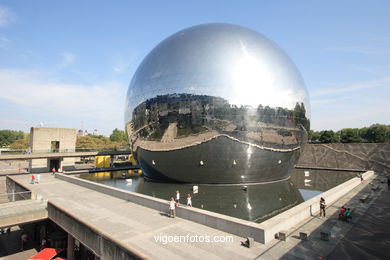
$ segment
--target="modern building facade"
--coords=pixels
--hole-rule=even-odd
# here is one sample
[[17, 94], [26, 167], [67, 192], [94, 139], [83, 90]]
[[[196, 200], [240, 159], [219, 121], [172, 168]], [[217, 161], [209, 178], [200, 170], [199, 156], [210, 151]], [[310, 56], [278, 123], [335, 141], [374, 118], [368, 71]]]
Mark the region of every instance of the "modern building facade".
[[[75, 129], [58, 128], [40, 127], [32, 127], [30, 131], [30, 151], [34, 153], [46, 153], [69, 152], [74, 152], [76, 144], [77, 130]], [[34, 159], [30, 160], [29, 164], [29, 168], [31, 172], [38, 171], [50, 171], [53, 167], [57, 170], [60, 168], [74, 167], [75, 163], [75, 158], [62, 158], [58, 158], [42, 159]]]

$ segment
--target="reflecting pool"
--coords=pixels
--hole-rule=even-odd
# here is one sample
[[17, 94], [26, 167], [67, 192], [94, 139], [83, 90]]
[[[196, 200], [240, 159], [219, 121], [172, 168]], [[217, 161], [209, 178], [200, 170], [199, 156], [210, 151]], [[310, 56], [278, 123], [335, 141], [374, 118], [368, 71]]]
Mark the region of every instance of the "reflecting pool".
[[346, 181], [354, 177], [356, 172], [336, 171], [294, 169], [293, 173], [289, 179], [281, 181], [257, 184], [235, 185], [198, 185], [198, 192], [193, 194], [193, 184], [163, 183], [150, 181], [146, 180], [142, 177], [132, 176], [126, 171], [106, 172], [86, 174], [80, 175], [81, 178], [118, 188], [148, 195], [159, 198], [168, 200], [176, 195], [176, 190], [179, 190], [181, 197], [180, 202], [184, 207], [189, 193], [192, 198], [192, 205], [195, 207], [243, 219], [257, 222], [261, 222], [304, 201], [309, 199]]

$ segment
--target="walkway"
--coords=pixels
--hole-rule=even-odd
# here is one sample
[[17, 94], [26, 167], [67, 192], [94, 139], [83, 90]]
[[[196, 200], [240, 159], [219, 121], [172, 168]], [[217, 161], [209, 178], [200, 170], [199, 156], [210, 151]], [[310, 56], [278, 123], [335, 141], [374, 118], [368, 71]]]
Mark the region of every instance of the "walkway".
[[[240, 245], [242, 238], [180, 218], [169, 218], [163, 213], [132, 203], [60, 180], [48, 174], [42, 174], [40, 184], [29, 184], [29, 176], [13, 176], [12, 178], [30, 189], [35, 193], [66, 209], [79, 219], [110, 235], [128, 246], [137, 250], [153, 259], [236, 259], [253, 259], [261, 253], [266, 247], [257, 243], [255, 247], [249, 249]], [[177, 242], [165, 243], [168, 236], [188, 236], [208, 237], [212, 238], [218, 236], [218, 238], [233, 237], [233, 242], [212, 243], [198, 242]]]
[[[366, 180], [341, 199], [327, 208], [328, 218], [321, 218], [314, 216], [288, 231], [289, 235], [286, 242], [275, 240], [265, 246], [256, 242], [254, 247], [248, 249], [239, 244], [244, 239], [193, 222], [178, 218], [172, 219], [157, 211], [128, 202], [57, 179], [49, 175], [42, 175], [40, 184], [30, 185], [28, 176], [16, 176], [12, 177], [30, 188], [36, 193], [52, 201], [65, 207], [76, 216], [86, 222], [120, 240], [127, 245], [145, 254], [154, 259], [287, 259], [316, 259], [320, 257], [332, 259], [383, 259], [390, 255], [390, 193], [387, 189], [387, 185], [376, 180]], [[168, 236], [187, 236], [233, 236], [233, 243], [165, 243], [154, 240], [160, 238], [164, 239]], [[355, 209], [353, 222], [345, 222], [338, 220], [338, 210], [343, 205]], [[332, 232], [330, 241], [324, 241], [320, 239], [320, 231]], [[308, 233], [309, 237], [308, 241], [301, 241], [298, 236], [301, 231]], [[364, 194], [369, 194], [369, 198], [363, 203], [358, 200]], [[373, 191], [370, 182], [379, 186], [379, 190]]]
[[380, 195], [370, 206], [363, 217], [354, 225], [350, 231], [340, 242], [329, 256], [328, 259], [342, 259], [346, 260], [351, 259], [388, 259], [390, 255], [390, 192], [384, 184]]
[[[357, 187], [341, 199], [327, 208], [327, 218], [322, 218], [315, 216], [288, 231], [289, 235], [286, 242], [280, 241], [259, 256], [259, 259], [322, 259], [318, 257], [325, 259], [386, 259], [390, 254], [390, 191], [387, 190], [387, 184], [380, 183], [378, 178], [374, 180], [367, 180], [361, 185]], [[344, 205], [354, 210], [355, 208], [353, 221], [347, 222], [338, 220], [338, 214], [339, 208]], [[330, 241], [325, 241], [320, 239], [320, 231], [330, 232], [331, 236]], [[306, 242], [299, 239], [299, 232], [304, 232], [309, 234], [309, 238]], [[359, 200], [363, 194], [369, 194], [369, 198], [364, 203]], [[371, 187], [379, 184], [379, 190], [373, 191]]]

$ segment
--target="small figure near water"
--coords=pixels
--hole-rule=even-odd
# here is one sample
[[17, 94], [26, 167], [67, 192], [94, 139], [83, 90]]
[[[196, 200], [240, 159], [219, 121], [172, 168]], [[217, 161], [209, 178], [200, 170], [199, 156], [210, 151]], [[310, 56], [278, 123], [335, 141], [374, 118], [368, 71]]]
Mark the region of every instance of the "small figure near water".
[[176, 192], [176, 201], [178, 207], [180, 203], [180, 193], [178, 189]]
[[323, 214], [323, 217], [326, 217], [326, 213], [325, 210], [326, 206], [325, 199], [322, 197], [321, 196], [320, 203], [320, 216], [321, 218]]
[[193, 207], [192, 206], [192, 198], [190, 194], [188, 194], [187, 199], [187, 206]]

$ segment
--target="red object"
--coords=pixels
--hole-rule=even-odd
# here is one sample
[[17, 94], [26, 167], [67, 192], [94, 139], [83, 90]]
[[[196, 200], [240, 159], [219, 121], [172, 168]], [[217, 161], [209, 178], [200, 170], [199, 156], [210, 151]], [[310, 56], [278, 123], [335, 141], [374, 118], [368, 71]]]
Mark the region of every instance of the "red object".
[[47, 248], [46, 248], [44, 249], [35, 255], [29, 258], [28, 260], [49, 260], [53, 258], [62, 251], [65, 249]]

